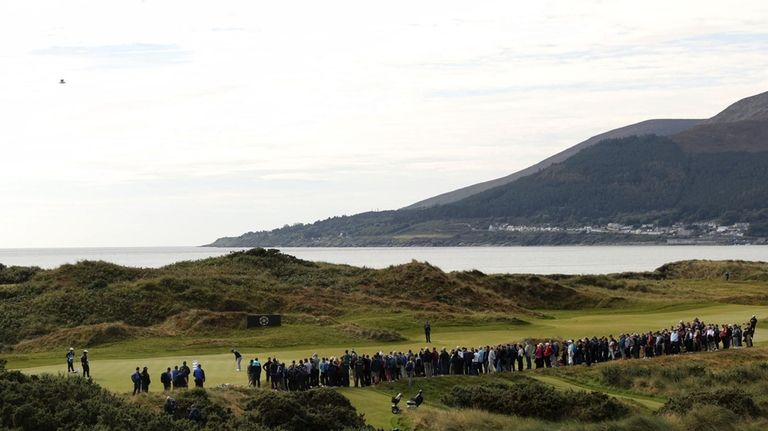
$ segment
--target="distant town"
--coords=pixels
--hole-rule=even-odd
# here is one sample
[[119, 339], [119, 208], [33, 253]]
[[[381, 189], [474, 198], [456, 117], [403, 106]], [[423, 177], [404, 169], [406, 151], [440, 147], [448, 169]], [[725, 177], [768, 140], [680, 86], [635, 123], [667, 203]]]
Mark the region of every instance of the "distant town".
[[489, 232], [549, 233], [588, 234], [605, 234], [649, 236], [656, 237], [659, 242], [670, 244], [766, 244], [766, 239], [760, 238], [748, 237], [748, 231], [751, 224], [742, 222], [729, 225], [723, 225], [710, 221], [690, 223], [676, 223], [670, 226], [659, 226], [655, 224], [644, 224], [637, 226], [614, 223], [599, 225], [571, 226], [567, 227], [548, 225], [515, 225], [503, 223], [489, 225], [488, 230]]

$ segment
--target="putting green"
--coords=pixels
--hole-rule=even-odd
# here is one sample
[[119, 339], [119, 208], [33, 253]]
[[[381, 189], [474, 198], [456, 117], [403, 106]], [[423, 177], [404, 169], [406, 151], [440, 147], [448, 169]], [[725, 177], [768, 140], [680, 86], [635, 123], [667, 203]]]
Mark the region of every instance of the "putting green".
[[[645, 311], [637, 310], [590, 310], [545, 312], [553, 318], [529, 319], [530, 325], [503, 325], [447, 328], [433, 327], [432, 346], [438, 347], [473, 346], [511, 342], [530, 337], [540, 338], [555, 337], [570, 338], [597, 335], [653, 330], [672, 325], [681, 319], [689, 321], [695, 317], [714, 322], [742, 323], [754, 314], [768, 316], [768, 306], [735, 305], [731, 304], [705, 304], [668, 307]], [[256, 356], [263, 361], [268, 357], [276, 357], [285, 362], [309, 357], [315, 353], [324, 356], [339, 356], [347, 349], [355, 348], [362, 353], [416, 350], [425, 346], [423, 339], [417, 328], [418, 323], [414, 322], [413, 330], [403, 332], [411, 338], [403, 342], [389, 343], [367, 343], [360, 346], [344, 345], [309, 346], [298, 349], [252, 349], [242, 351], [244, 356], [242, 372], [236, 372], [233, 355], [226, 350], [220, 354], [195, 355], [158, 352], [150, 357], [125, 359], [115, 358], [115, 351], [120, 345], [107, 347], [110, 351], [111, 359], [100, 359], [98, 347], [89, 349], [91, 360], [91, 372], [95, 382], [115, 392], [126, 393], [132, 389], [130, 375], [136, 367], [148, 367], [153, 380], [149, 391], [159, 391], [161, 387], [159, 375], [167, 368], [179, 365], [185, 360], [191, 365], [194, 360], [201, 362], [207, 376], [206, 386], [210, 387], [225, 384], [244, 385], [248, 382], [244, 367], [247, 360]], [[65, 373], [64, 352], [61, 352], [61, 361], [52, 360], [43, 366], [25, 367], [25, 358], [34, 358], [35, 354], [10, 357], [8, 367], [32, 374], [51, 373]], [[768, 340], [765, 335], [768, 330], [758, 325], [756, 341]], [[125, 350], [124, 358], [136, 356]]]

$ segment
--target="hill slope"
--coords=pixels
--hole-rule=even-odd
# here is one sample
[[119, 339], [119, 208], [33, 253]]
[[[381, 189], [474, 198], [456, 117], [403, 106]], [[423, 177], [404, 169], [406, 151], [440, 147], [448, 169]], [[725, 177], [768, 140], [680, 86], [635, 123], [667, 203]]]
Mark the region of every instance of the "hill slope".
[[554, 280], [535, 277], [471, 273], [447, 273], [426, 263], [414, 262], [378, 270], [305, 261], [273, 250], [255, 249], [200, 261], [179, 263], [158, 269], [128, 268], [104, 262], [86, 261], [40, 272], [24, 283], [0, 286], [0, 346], [14, 346], [26, 352], [44, 345], [90, 345], [140, 336], [175, 336], [190, 333], [204, 334], [211, 331], [244, 329], [244, 313], [284, 313], [286, 323], [320, 323], [335, 331], [387, 341], [397, 340], [397, 333], [382, 333], [382, 328], [367, 328], [343, 323], [344, 317], [351, 313], [419, 313], [424, 316], [438, 316], [442, 319], [495, 316], [510, 321], [515, 316], [539, 315], [530, 308], [572, 308], [600, 302], [600, 298], [595, 298]]
[[[669, 264], [653, 272], [597, 276], [543, 276], [520, 274], [486, 274], [476, 271], [446, 273], [426, 263], [414, 262], [379, 270], [304, 261], [274, 250], [254, 249], [225, 256], [175, 264], [159, 269], [134, 269], [103, 262], [85, 262], [42, 271], [21, 284], [0, 286], [0, 347], [21, 352], [48, 350], [74, 345], [87, 347], [136, 339], [175, 339], [175, 345], [230, 336], [253, 338], [258, 336], [244, 330], [246, 313], [282, 313], [285, 327], [259, 335], [272, 344], [289, 343], [356, 342], [369, 341], [388, 342], [404, 340], [398, 332], [426, 319], [442, 326], [480, 324], [524, 325], [527, 320], [547, 317], [537, 310], [583, 310], [660, 303], [720, 300], [740, 304], [765, 304], [765, 296], [755, 295], [755, 288], [768, 280], [768, 266], [762, 263], [693, 261]], [[711, 281], [704, 290], [698, 280], [720, 280], [726, 270], [741, 284], [727, 283], [721, 288]], [[697, 280], [694, 290], [688, 290], [686, 280]]]
[[723, 217], [729, 211], [738, 210], [742, 221], [759, 221], [764, 218], [768, 200], [768, 189], [764, 187], [768, 178], [768, 151], [757, 152], [687, 153], [673, 140], [652, 135], [605, 141], [582, 151], [564, 162], [510, 184], [481, 193], [455, 203], [424, 210], [432, 218], [498, 219], [512, 222], [557, 223], [606, 223], [610, 222], [641, 223], [655, 222], [664, 217], [666, 222], [707, 220]]
[[607, 139], [614, 139], [637, 135], [655, 134], [661, 136], [667, 136], [676, 134], [700, 124], [705, 120], [695, 119], [655, 119], [645, 121], [616, 129], [594, 136], [578, 144], [552, 156], [532, 166], [504, 177], [479, 183], [423, 200], [404, 208], [407, 209], [416, 209], [425, 208], [452, 203], [493, 188], [514, 182], [518, 179], [538, 172], [554, 164], [562, 162], [582, 150]]
[[[608, 131], [590, 138], [578, 144], [527, 168], [504, 177], [468, 186], [423, 200], [404, 208], [415, 209], [424, 208], [452, 203], [489, 189], [510, 183], [520, 178], [537, 172], [556, 163], [561, 163], [578, 152], [603, 140], [623, 138], [628, 136], [653, 134], [660, 136], [667, 136], [678, 135], [702, 124], [711, 124], [741, 122], [747, 120], [768, 121], [768, 91], [757, 95], [742, 99], [731, 105], [723, 111], [710, 119], [652, 119]], [[749, 135], [749, 129], [755, 125], [742, 124], [722, 131], [711, 127], [698, 128], [696, 132], [680, 137], [687, 142], [698, 141], [703, 139], [711, 142], [714, 138], [720, 140], [731, 138], [733, 134], [741, 133]], [[766, 132], [762, 129], [759, 138], [762, 142], [766, 142]], [[711, 144], [703, 148], [712, 148]]]
[[768, 120], [768, 92], [764, 92], [756, 95], [739, 100], [715, 116], [705, 121], [706, 124], [727, 123], [748, 120]]
[[[667, 226], [675, 223], [717, 220], [725, 223], [750, 222], [752, 238], [768, 236], [768, 198], [763, 185], [768, 182], [768, 92], [737, 102], [709, 120], [656, 120], [615, 130], [586, 141], [535, 166], [501, 179], [473, 186], [397, 211], [370, 212], [348, 217], [336, 217], [306, 225], [298, 225], [266, 232], [250, 232], [238, 237], [217, 239], [211, 246], [368, 246], [561, 244], [620, 243], [628, 241], [666, 241], [662, 236], [565, 234], [564, 228], [622, 223], [638, 226], [649, 223]], [[489, 226], [504, 224], [554, 226], [560, 231], [538, 231], [534, 233], [489, 233]], [[670, 136], [638, 134], [645, 130], [658, 130]], [[603, 138], [635, 133], [615, 140]]]

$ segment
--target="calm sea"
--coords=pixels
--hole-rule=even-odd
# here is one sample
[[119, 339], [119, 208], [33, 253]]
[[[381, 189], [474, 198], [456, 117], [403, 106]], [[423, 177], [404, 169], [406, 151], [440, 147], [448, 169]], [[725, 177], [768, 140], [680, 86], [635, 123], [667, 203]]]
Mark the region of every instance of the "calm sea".
[[[692, 259], [768, 261], [768, 246], [561, 246], [555, 247], [515, 247], [375, 248], [281, 248], [283, 252], [294, 255], [302, 259], [380, 268], [413, 260], [426, 261], [447, 271], [477, 269], [486, 273], [530, 273], [545, 274], [564, 273], [568, 274], [607, 273], [630, 271], [649, 271], [669, 262]], [[0, 249], [0, 263], [7, 265], [39, 266], [45, 268], [53, 268], [66, 263], [74, 263], [81, 260], [102, 260], [128, 266], [143, 267], [159, 267], [179, 261], [195, 260], [225, 254], [242, 249], [228, 248], [177, 247], [138, 247], [134, 248], [57, 248], [35, 249]]]

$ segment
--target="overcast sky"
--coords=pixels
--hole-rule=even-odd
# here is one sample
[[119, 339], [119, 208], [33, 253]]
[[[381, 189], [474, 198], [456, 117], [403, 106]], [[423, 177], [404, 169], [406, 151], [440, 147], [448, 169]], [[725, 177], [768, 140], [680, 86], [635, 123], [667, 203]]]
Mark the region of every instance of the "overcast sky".
[[603, 131], [651, 118], [708, 118], [737, 99], [768, 90], [768, 1], [460, 1], [272, 1], [78, 1], [2, 0], [0, 10], [0, 247], [198, 245], [220, 237], [375, 209], [395, 209], [434, 195], [514, 172]]

